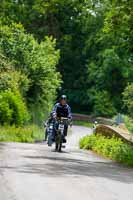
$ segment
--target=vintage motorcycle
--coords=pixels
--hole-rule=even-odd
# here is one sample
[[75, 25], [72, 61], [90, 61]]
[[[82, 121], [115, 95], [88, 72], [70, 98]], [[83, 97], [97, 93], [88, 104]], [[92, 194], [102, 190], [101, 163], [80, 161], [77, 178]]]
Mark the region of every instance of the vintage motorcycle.
[[54, 132], [53, 134], [54, 130], [54, 124], [52, 123], [50, 123], [47, 128], [48, 141], [47, 142], [48, 146], [52, 146], [53, 142], [53, 136]]
[[60, 152], [62, 151], [63, 143], [64, 135], [65, 131], [65, 127], [68, 126], [69, 120], [70, 119], [62, 117], [58, 119], [57, 120], [57, 127], [55, 137], [55, 151]]

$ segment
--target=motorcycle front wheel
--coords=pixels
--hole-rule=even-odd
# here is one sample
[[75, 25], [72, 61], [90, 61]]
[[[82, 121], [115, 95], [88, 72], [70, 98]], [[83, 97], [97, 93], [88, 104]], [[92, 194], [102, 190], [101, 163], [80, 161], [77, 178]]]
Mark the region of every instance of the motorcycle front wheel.
[[62, 148], [63, 138], [61, 134], [59, 134], [56, 136], [55, 143], [55, 151], [60, 152], [62, 151]]

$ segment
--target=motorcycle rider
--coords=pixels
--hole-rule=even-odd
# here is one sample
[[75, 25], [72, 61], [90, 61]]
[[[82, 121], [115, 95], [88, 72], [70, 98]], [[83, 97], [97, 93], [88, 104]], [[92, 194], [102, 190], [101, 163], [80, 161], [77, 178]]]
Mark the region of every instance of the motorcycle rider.
[[[67, 99], [66, 95], [62, 95], [60, 98], [58, 103], [56, 103], [53, 109], [53, 112], [56, 113], [57, 118], [61, 118], [62, 117], [70, 119], [72, 122], [72, 118], [71, 109], [70, 107], [67, 103]], [[64, 131], [64, 137], [63, 142], [66, 143], [66, 139], [65, 137], [67, 136], [68, 124], [65, 124]]]

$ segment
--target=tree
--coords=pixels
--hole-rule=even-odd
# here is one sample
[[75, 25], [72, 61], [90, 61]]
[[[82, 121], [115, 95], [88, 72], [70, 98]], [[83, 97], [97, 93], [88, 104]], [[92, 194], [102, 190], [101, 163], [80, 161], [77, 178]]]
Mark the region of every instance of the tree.
[[[55, 98], [56, 91], [60, 84], [60, 75], [57, 71], [56, 68], [59, 58], [59, 51], [55, 50], [56, 46], [56, 42], [54, 39], [46, 37], [41, 43], [37, 42], [32, 35], [26, 34], [22, 25], [18, 24], [13, 24], [10, 26], [1, 26], [0, 33], [0, 43], [3, 54], [5, 55], [12, 64], [13, 69], [9, 76], [9, 72], [3, 72], [1, 76], [1, 85], [5, 78], [7, 73], [10, 80], [5, 83], [7, 88], [10, 84], [10, 83], [16, 80], [13, 87], [19, 87], [19, 88], [26, 100], [28, 108], [32, 109], [34, 107], [42, 109], [36, 110], [36, 112], [43, 117], [45, 113], [49, 111]], [[39, 117], [38, 115], [39, 120], [41, 120]]]
[[[21, 69], [28, 78], [30, 86], [26, 96], [30, 106], [35, 100], [41, 108], [42, 102], [46, 105], [54, 98], [56, 89], [50, 90], [55, 83], [57, 89], [60, 84], [60, 79], [55, 67], [51, 72], [48, 65], [58, 66], [58, 70], [61, 74], [63, 80], [61, 93], [67, 93], [74, 112], [85, 112], [90, 113], [95, 112], [96, 99], [102, 95], [96, 95], [101, 91], [105, 91], [109, 97], [109, 101], [115, 110], [122, 113], [122, 94], [128, 82], [133, 80], [133, 56], [132, 52], [133, 34], [132, 18], [133, 20], [132, 9], [132, 0], [127, 1], [109, 0], [66, 0], [68, 1], [62, 0], [35, 0], [20, 0], [16, 1], [10, 0], [1, 0], [1, 17], [0, 15], [1, 24], [5, 24], [9, 26], [13, 23], [17, 23], [17, 28], [12, 29], [12, 33], [8, 29], [4, 27], [4, 33], [0, 36], [6, 38], [3, 43], [1, 43], [5, 55], [10, 57], [16, 69]], [[60, 49], [60, 61], [59, 58], [59, 53], [56, 49], [55, 44], [55, 40], [51, 38], [56, 38], [56, 44], [58, 49]], [[44, 36], [51, 36], [46, 39], [44, 41]], [[50, 76], [55, 77], [51, 82]], [[47, 75], [46, 81], [42, 78]], [[46, 60], [41, 58], [46, 56]], [[49, 47], [45, 47], [47, 43]], [[23, 31], [23, 26], [26, 31]], [[31, 33], [32, 35], [26, 33], [26, 32]], [[53, 59], [55, 63], [51, 62]]]
[[100, 91], [96, 93], [95, 97], [94, 112], [96, 116], [111, 117], [115, 115], [116, 114], [116, 110], [113, 105], [110, 97], [109, 96], [108, 92], [106, 91]]

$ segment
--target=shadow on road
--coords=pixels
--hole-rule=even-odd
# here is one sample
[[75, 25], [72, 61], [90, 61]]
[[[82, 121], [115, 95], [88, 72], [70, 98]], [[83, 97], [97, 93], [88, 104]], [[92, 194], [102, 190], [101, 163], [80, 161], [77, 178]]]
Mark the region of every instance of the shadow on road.
[[[96, 162], [86, 161], [75, 159], [66, 158], [60, 157], [52, 157], [46, 156], [42, 157], [30, 156], [26, 156], [31, 160], [33, 160], [33, 162], [29, 164], [23, 166], [19, 169], [17, 170], [18, 172], [27, 173], [39, 174], [43, 176], [57, 177], [66, 176], [73, 176], [78, 178], [80, 176], [93, 177], [101, 177], [114, 180], [117, 181], [129, 183], [133, 183], [133, 170], [130, 168], [123, 167], [116, 164], [111, 163], [107, 162]], [[42, 160], [44, 163], [39, 164], [39, 160]]]
[[[9, 151], [8, 158], [15, 152], [14, 158], [6, 159], [7, 159], [8, 164], [0, 164], [0, 171], [5, 170], [17, 173], [32, 174], [36, 174], [42, 177], [54, 177], [52, 178], [61, 177], [72, 177], [76, 178], [85, 177], [95, 177], [104, 178], [121, 182], [130, 184], [133, 183], [133, 169], [131, 168], [125, 167], [115, 163], [102, 160], [93, 158], [92, 154], [92, 159], [88, 159], [90, 154], [87, 151], [87, 155], [83, 152], [77, 150], [66, 153], [58, 154], [60, 153], [50, 152], [46, 149], [42, 148], [41, 146], [17, 144], [16, 145], [12, 144], [7, 146], [1, 143], [0, 146], [3, 150], [1, 152], [1, 160], [4, 160], [7, 156]], [[8, 151], [3, 152], [4, 149], [8, 149]]]

